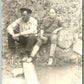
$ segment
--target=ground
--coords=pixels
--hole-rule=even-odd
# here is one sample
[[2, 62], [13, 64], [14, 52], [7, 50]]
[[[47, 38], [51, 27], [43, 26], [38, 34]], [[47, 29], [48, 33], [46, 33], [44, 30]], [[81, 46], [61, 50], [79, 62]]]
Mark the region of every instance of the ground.
[[[48, 66], [44, 64], [43, 65], [39, 63], [37, 66], [36, 60], [34, 63], [35, 67], [35, 68], [39, 82], [39, 84], [82, 84], [82, 67], [78, 65], [66, 62], [65, 63], [57, 64], [53, 66]], [[12, 75], [12, 70], [16, 69], [15, 68], [15, 67], [10, 66], [7, 64], [7, 60], [5, 59], [3, 59], [2, 62], [2, 72], [3, 70], [2, 75], [3, 80], [2, 78], [2, 84], [25, 84], [25, 79], [23, 74], [21, 75], [16, 76], [14, 77], [13, 73]]]

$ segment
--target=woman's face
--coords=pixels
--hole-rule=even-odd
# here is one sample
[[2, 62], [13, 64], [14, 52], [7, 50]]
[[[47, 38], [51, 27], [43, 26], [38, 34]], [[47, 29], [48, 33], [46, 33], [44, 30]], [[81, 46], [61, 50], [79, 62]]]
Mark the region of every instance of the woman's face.
[[56, 16], [56, 12], [54, 10], [50, 10], [49, 15], [52, 19], [53, 18]]

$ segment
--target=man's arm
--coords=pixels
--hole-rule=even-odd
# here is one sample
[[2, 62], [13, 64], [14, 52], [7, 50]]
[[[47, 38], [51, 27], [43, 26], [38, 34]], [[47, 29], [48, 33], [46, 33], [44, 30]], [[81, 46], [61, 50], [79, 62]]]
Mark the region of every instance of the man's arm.
[[62, 29], [63, 29], [63, 25], [61, 21], [60, 22], [59, 18], [57, 18], [58, 20], [58, 28], [53, 31], [53, 33], [56, 33]]
[[63, 29], [63, 27], [59, 27], [59, 28], [54, 30], [53, 33], [56, 33], [62, 29]]
[[53, 33], [56, 33], [62, 29], [63, 29], [63, 23], [59, 20], [61, 19], [57, 18], [58, 20], [58, 25], [57, 23], [58, 27], [58, 28], [53, 31]]
[[11, 35], [14, 35], [14, 33], [13, 29], [11, 25], [10, 24], [7, 28], [7, 32]]
[[58, 21], [58, 27], [63, 27], [63, 22], [58, 18], [57, 17]]
[[7, 32], [11, 35], [13, 36], [14, 34], [14, 30], [17, 26], [18, 28], [19, 19], [15, 21], [7, 27]]

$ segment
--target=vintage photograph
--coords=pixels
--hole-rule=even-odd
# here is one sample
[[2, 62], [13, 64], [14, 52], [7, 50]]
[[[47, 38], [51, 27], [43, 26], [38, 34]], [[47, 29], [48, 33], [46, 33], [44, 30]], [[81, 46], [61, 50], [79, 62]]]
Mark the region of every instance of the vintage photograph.
[[2, 72], [2, 84], [82, 84], [82, 0], [1, 0], [1, 15], [2, 17], [1, 22], [2, 28], [1, 26], [2, 52], [2, 60], [1, 64], [2, 64], [1, 68]]

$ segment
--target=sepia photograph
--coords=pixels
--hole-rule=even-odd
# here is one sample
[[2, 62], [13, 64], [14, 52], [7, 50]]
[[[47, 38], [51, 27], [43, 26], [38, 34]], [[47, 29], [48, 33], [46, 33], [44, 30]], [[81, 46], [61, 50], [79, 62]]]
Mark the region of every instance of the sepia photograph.
[[2, 84], [82, 84], [82, 57], [82, 11], [83, 13], [82, 7], [83, 3], [82, 0], [1, 0], [1, 26], [2, 24], [1, 31], [1, 40], [2, 44], [1, 45], [2, 49], [1, 50], [2, 55], [1, 58], [1, 68], [2, 72], [1, 77]]

